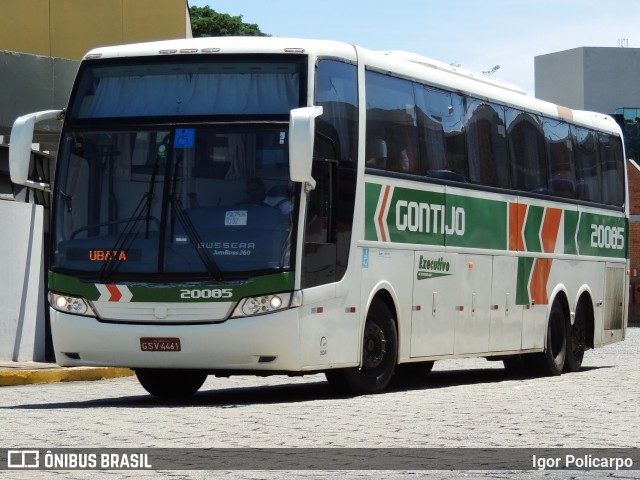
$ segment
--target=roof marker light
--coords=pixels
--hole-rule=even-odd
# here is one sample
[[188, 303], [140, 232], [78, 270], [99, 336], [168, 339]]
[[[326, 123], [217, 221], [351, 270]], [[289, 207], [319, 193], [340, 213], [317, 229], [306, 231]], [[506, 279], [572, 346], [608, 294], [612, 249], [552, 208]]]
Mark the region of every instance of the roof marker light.
[[220, 51], [220, 48], [214, 47], [210, 47], [208, 48], [204, 48], [200, 50], [203, 53], [215, 53]]
[[180, 53], [197, 53], [198, 51], [198, 49], [194, 48], [185, 48], [180, 50]]
[[87, 54], [85, 57], [85, 59], [95, 59], [103, 57], [101, 53], [94, 53], [92, 54]]
[[159, 50], [158, 53], [161, 54], [165, 54], [163, 55], [169, 54], [173, 54], [177, 53], [177, 49], [168, 49], [164, 50]]
[[285, 48], [284, 51], [288, 53], [304, 53], [305, 51], [305, 49], [304, 48], [296, 47], [291, 47], [289, 48]]

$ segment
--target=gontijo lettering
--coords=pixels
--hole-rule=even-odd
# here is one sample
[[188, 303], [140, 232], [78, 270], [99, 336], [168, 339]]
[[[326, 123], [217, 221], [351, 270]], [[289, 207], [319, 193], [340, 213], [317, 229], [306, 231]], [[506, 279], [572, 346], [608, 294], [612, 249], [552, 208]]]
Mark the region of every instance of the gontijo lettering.
[[465, 232], [465, 222], [466, 218], [464, 208], [458, 207], [452, 207], [448, 216], [444, 205], [414, 202], [410, 202], [403, 200], [396, 201], [396, 228], [400, 231], [408, 230], [412, 232], [431, 233], [443, 233], [447, 235], [452, 235], [463, 236]]

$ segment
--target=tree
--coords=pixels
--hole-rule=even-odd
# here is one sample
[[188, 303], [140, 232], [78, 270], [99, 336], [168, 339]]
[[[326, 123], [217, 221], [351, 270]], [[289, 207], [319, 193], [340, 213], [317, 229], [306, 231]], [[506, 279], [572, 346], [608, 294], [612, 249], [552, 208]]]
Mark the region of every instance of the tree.
[[270, 36], [261, 32], [257, 24], [250, 24], [242, 22], [242, 15], [232, 16], [228, 14], [216, 12], [208, 6], [198, 7], [189, 7], [193, 37], [199, 37], [222, 36]]

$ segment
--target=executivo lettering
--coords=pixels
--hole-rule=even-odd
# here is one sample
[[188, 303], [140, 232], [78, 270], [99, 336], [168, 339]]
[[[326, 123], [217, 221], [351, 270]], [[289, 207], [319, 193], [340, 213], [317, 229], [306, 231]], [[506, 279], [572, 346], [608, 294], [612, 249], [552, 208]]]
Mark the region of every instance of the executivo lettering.
[[417, 276], [417, 280], [421, 280], [451, 275], [453, 274], [451, 264], [448, 260], [441, 256], [439, 258], [433, 259], [420, 255], [418, 265]]

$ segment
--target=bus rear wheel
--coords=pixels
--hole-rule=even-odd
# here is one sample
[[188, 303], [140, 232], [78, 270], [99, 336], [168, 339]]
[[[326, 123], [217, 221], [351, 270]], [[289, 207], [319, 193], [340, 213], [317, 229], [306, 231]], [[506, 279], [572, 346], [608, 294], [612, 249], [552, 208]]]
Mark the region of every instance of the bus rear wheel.
[[136, 369], [135, 373], [139, 382], [146, 391], [152, 395], [162, 398], [184, 398], [190, 396], [199, 390], [207, 378], [207, 374], [198, 371], [165, 369]]
[[374, 300], [367, 315], [363, 338], [362, 367], [354, 368], [330, 370], [325, 372], [327, 379], [333, 388], [342, 392], [361, 394], [379, 393], [387, 387], [393, 375], [397, 357], [397, 331], [393, 315], [387, 305], [382, 300]]
[[583, 360], [586, 347], [587, 338], [586, 327], [586, 320], [588, 312], [585, 302], [580, 302], [577, 307], [574, 324], [568, 327], [567, 338], [567, 346], [566, 359], [564, 367], [564, 372], [575, 372], [580, 371]]
[[556, 376], [561, 375], [564, 367], [567, 355], [567, 329], [566, 327], [567, 321], [564, 309], [560, 303], [555, 301], [552, 306], [549, 317], [545, 345], [545, 351], [539, 354], [535, 354], [532, 358], [534, 368], [543, 375], [552, 376]]

